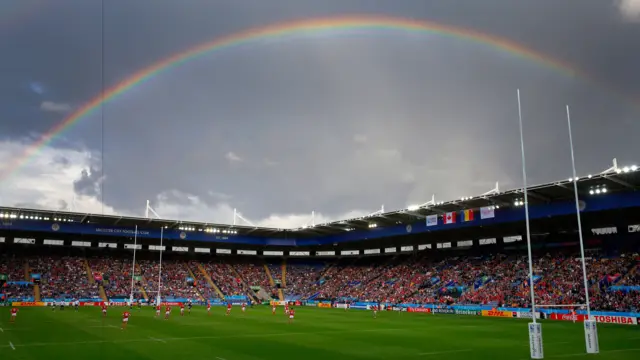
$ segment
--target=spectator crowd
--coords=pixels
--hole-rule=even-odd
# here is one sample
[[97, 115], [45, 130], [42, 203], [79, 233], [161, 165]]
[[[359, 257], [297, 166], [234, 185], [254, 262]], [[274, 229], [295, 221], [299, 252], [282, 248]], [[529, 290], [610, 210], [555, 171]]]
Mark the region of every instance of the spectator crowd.
[[[286, 298], [378, 301], [396, 303], [437, 303], [480, 304], [525, 307], [530, 306], [529, 268], [526, 256], [497, 254], [474, 257], [430, 257], [427, 252], [415, 255], [399, 255], [391, 257], [368, 257], [324, 263], [290, 261], [283, 272], [281, 263], [266, 263], [276, 285], [279, 279]], [[157, 274], [161, 274], [161, 293], [164, 298], [220, 299], [216, 286], [224, 296], [246, 296], [256, 298], [259, 288], [272, 298], [278, 298], [277, 286], [272, 285], [262, 260], [227, 258], [215, 261], [186, 261], [179, 258], [163, 261], [161, 270], [158, 260], [139, 260], [133, 268], [131, 260], [118, 257], [83, 257], [61, 256], [15, 257], [4, 255], [0, 257], [0, 274], [7, 275], [7, 282], [0, 292], [6, 297], [29, 299], [34, 297], [34, 287], [28, 282], [30, 273], [40, 274], [40, 294], [42, 299], [78, 299], [100, 297], [99, 289], [102, 284], [107, 298], [128, 298], [131, 291], [132, 270], [136, 295], [143, 290], [153, 299], [159, 287]], [[616, 256], [599, 256], [592, 253], [586, 260], [590, 298], [594, 309], [621, 311], [640, 311], [640, 291], [635, 290], [640, 284], [639, 258], [637, 254], [623, 254]], [[575, 254], [550, 253], [536, 255], [533, 265], [535, 303], [549, 305], [585, 304], [582, 262]]]

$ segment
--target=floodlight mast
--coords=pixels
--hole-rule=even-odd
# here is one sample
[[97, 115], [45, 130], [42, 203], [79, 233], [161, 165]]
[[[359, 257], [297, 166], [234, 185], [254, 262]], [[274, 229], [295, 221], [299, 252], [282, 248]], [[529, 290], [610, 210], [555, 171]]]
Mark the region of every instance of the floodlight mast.
[[239, 219], [243, 221], [247, 224], [251, 226], [255, 226], [252, 222], [243, 217], [240, 212], [238, 212], [236, 208], [234, 208], [233, 223], [234, 226], [237, 225], [237, 219]]
[[157, 219], [161, 219], [161, 218], [158, 214], [150, 205], [150, 201], [148, 199], [146, 202], [145, 218], [149, 219], [150, 211]]
[[[587, 319], [584, 323], [586, 347], [587, 353], [599, 353], [599, 348], [597, 332], [596, 321], [591, 319], [589, 292], [587, 276], [583, 237], [578, 190], [578, 178], [576, 173], [574, 149], [573, 145], [570, 110], [569, 105], [567, 105], [566, 110], [572, 166], [574, 191], [578, 230], [581, 255], [581, 259], [585, 291], [585, 295], [587, 315]], [[614, 165], [613, 167], [617, 169], [617, 162], [614, 158]]]
[[493, 195], [498, 194], [500, 193], [499, 186], [499, 182], [497, 181], [494, 188], [493, 189], [488, 191], [488, 192], [483, 193], [482, 196]]
[[382, 204], [380, 209], [369, 214], [368, 213], [368, 217], [379, 215], [385, 214], [384, 213], [384, 204], [383, 206]]
[[[620, 172], [620, 168], [618, 167], [617, 160], [615, 157], [612, 162], [612, 166], [609, 168], [601, 172], [601, 174], [618, 173]], [[574, 177], [575, 179], [575, 176]]]

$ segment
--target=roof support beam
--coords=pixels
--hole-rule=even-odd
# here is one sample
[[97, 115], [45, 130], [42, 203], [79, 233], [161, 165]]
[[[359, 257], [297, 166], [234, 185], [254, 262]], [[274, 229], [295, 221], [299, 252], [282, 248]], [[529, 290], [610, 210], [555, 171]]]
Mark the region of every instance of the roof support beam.
[[613, 182], [625, 187], [629, 189], [635, 189], [635, 187], [627, 182], [618, 178], [609, 176], [605, 176], [605, 180], [606, 179]]

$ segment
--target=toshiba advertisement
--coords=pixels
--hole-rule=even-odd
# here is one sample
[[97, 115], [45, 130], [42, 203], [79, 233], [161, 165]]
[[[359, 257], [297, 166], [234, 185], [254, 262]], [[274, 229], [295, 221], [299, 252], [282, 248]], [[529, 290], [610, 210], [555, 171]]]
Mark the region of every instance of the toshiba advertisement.
[[[595, 320], [598, 323], [614, 324], [631, 325], [637, 325], [637, 318], [634, 317], [622, 316], [596, 315], [592, 315], [591, 319]], [[582, 314], [573, 315], [571, 314], [560, 314], [554, 313], [549, 316], [549, 319], [554, 320], [568, 321], [583, 322], [587, 319], [587, 316]]]

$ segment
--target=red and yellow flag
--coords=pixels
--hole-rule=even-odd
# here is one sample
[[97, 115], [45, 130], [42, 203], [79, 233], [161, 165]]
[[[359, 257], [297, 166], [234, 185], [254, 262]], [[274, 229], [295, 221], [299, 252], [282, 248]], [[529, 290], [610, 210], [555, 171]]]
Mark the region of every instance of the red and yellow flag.
[[468, 221], [473, 221], [474, 219], [474, 214], [473, 210], [464, 210], [463, 213], [463, 221], [467, 222]]

